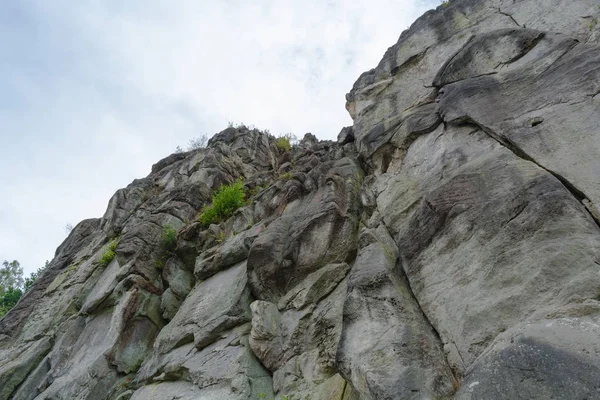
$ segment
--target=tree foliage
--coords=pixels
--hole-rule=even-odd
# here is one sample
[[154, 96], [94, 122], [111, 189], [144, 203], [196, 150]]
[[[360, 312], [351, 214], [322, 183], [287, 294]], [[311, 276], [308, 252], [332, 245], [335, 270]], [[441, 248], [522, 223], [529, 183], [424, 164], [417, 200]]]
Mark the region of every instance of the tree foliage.
[[25, 292], [29, 290], [33, 284], [39, 277], [47, 267], [49, 263], [50, 262], [46, 261], [44, 267], [40, 267], [37, 271], [31, 273], [30, 276], [25, 278], [24, 281], [24, 288]]
[[23, 276], [23, 270], [18, 261], [14, 260], [10, 262], [5, 260], [0, 268], [0, 295], [3, 295], [5, 292], [22, 287], [24, 283]]
[[47, 267], [49, 263], [47, 260], [45, 266], [30, 274], [30, 276], [24, 279], [23, 276], [23, 270], [18, 261], [14, 260], [10, 262], [5, 260], [0, 268], [0, 318], [2, 318], [9, 310], [15, 306], [23, 294], [25, 292], [30, 289], [35, 281]]

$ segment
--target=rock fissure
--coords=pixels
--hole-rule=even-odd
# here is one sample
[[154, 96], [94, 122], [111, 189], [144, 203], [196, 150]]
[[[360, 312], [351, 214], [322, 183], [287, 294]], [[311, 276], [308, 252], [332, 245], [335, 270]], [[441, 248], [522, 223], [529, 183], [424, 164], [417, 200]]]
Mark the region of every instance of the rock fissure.
[[500, 7], [497, 10], [499, 14], [509, 17], [518, 27], [522, 27], [515, 19], [512, 15], [502, 11]]
[[[417, 306], [420, 314], [434, 335], [437, 343], [440, 349], [444, 349], [444, 340], [421, 305], [411, 285], [410, 278], [406, 270], [404, 270], [400, 255], [396, 259], [396, 263], [400, 264], [401, 276], [395, 277], [403, 282], [404, 282], [411, 298]], [[444, 360], [449, 369], [452, 373], [453, 380], [453, 386], [455, 389], [459, 387], [461, 382], [461, 374], [456, 371], [451, 365], [446, 355]], [[390, 237], [394, 236], [383, 220], [381, 222], [390, 236]], [[457, 353], [461, 359], [464, 366], [464, 361], [460, 352], [457, 348]], [[433, 209], [433, 207], [427, 200], [425, 202]], [[398, 248], [401, 255], [402, 248]]]
[[521, 148], [509, 139], [500, 135], [491, 129], [479, 123], [470, 117], [467, 116], [453, 122], [457, 122], [471, 124], [477, 126], [491, 138], [512, 152], [513, 154], [522, 159], [533, 163], [559, 180], [568, 191], [576, 198], [599, 228], [600, 228], [600, 221], [588, 208], [583, 201], [585, 200], [589, 201], [588, 197], [565, 177], [556, 172], [549, 169], [538, 162], [529, 155]]

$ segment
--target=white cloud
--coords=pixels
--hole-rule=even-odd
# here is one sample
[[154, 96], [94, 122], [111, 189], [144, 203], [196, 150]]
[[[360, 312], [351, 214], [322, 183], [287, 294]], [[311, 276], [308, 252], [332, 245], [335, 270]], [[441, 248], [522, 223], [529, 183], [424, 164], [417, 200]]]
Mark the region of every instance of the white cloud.
[[41, 0], [9, 6], [0, 18], [0, 26], [8, 27], [0, 39], [0, 56], [10, 64], [1, 68], [0, 127], [3, 145], [3, 162], [0, 177], [6, 184], [0, 205], [0, 260], [18, 258], [27, 271], [33, 271], [51, 256], [64, 235], [64, 224], [101, 215], [113, 191], [148, 173], [152, 164], [179, 145], [202, 133], [212, 134], [224, 128], [228, 120], [248, 123], [278, 133], [293, 132], [300, 136], [309, 131], [324, 139], [334, 139], [342, 126], [352, 124], [344, 108], [346, 94], [361, 72], [376, 66], [385, 51], [417, 16], [438, 2], [397, 0], [357, 1], [288, 0], [272, 1], [165, 1], [123, 2], [113, 1], [82, 2]]

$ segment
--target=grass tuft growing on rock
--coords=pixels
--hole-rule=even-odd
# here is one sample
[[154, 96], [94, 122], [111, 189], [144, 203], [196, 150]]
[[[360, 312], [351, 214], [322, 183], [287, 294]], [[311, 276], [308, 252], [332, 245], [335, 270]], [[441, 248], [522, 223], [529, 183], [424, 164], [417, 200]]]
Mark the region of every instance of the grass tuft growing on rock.
[[159, 244], [159, 250], [158, 255], [156, 260], [156, 264], [157, 268], [162, 269], [168, 258], [172, 256], [176, 248], [177, 242], [177, 232], [172, 226], [167, 224], [163, 226], [163, 230], [161, 236]]
[[101, 259], [100, 257], [99, 263], [101, 266], [106, 267], [111, 263], [115, 256], [115, 251], [118, 245], [119, 239], [119, 237], [117, 237], [112, 240], [109, 243], [107, 247], [102, 254]]
[[170, 225], [164, 225], [161, 237], [161, 245], [162, 249], [166, 252], [174, 252], [176, 245], [176, 241], [177, 231]]
[[199, 218], [199, 222], [206, 227], [211, 224], [220, 222], [230, 217], [239, 208], [245, 205], [246, 194], [243, 185], [242, 180], [239, 179], [232, 183], [227, 185], [223, 185], [212, 195], [212, 204], [209, 206], [205, 206]]
[[292, 178], [292, 174], [291, 172], [287, 172], [285, 173], [280, 175], [279, 179], [285, 182], [286, 181], [290, 180]]

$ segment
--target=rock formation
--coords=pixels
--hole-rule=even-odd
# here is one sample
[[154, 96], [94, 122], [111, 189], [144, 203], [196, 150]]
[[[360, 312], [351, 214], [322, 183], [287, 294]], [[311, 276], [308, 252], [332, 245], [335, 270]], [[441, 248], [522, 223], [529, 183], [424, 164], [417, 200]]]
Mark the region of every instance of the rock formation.
[[[280, 149], [270, 135], [243, 127], [229, 128], [212, 137], [206, 149], [171, 155], [153, 166], [151, 174], [116, 192], [102, 218], [81, 221], [59, 247], [48, 269], [0, 323], [0, 399], [118, 399], [122, 400], [221, 399], [355, 400], [418, 399], [600, 399], [600, 53], [597, 0], [455, 0], [420, 17], [386, 53], [377, 67], [361, 75], [347, 97], [347, 108], [355, 123], [341, 131], [337, 142], [319, 141], [309, 134], [290, 151]], [[247, 204], [226, 221], [205, 227], [196, 217], [220, 185], [241, 178], [251, 196]], [[160, 239], [166, 225], [178, 231], [175, 248], [165, 253]], [[99, 261], [113, 238], [118, 238], [114, 259], [106, 265]]]

